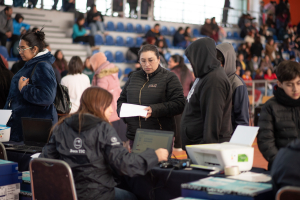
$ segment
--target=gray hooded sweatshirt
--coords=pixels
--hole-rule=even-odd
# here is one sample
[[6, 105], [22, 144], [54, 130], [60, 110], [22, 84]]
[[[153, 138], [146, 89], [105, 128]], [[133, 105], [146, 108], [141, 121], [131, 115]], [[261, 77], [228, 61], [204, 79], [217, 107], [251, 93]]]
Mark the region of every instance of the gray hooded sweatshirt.
[[7, 17], [4, 10], [3, 9], [0, 13], [0, 33], [6, 34], [4, 33], [11, 31], [13, 34], [13, 22], [12, 18], [8, 20], [7, 21]]
[[235, 74], [236, 70], [236, 54], [232, 45], [228, 43], [223, 43], [221, 44], [216, 46], [217, 50], [219, 50], [223, 55], [225, 61], [224, 64], [224, 68], [226, 75], [227, 75], [232, 87], [232, 110], [231, 117], [233, 130], [235, 130], [238, 125], [244, 125], [248, 126], [249, 124], [249, 102], [248, 93], [246, 85], [240, 76], [239, 76]]

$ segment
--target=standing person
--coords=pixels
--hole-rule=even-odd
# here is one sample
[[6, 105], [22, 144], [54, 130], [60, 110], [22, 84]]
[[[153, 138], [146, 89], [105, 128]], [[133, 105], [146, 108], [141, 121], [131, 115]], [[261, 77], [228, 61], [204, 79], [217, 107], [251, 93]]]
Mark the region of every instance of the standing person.
[[265, 159], [269, 162], [268, 166], [268, 170], [271, 170], [273, 162], [277, 154], [280, 149], [287, 146], [291, 142], [299, 137], [300, 129], [298, 125], [299, 123], [300, 109], [300, 64], [296, 62], [290, 61], [284, 61], [279, 64], [276, 70], [276, 74], [278, 79], [277, 85], [275, 86], [273, 92], [274, 96], [265, 103], [262, 108], [258, 122], [258, 126], [260, 127], [257, 138], [258, 147]]
[[90, 57], [87, 57], [84, 63], [83, 69], [83, 73], [87, 75], [89, 77], [90, 81], [91, 85], [92, 83], [92, 82], [94, 75], [93, 69], [90, 63]]
[[36, 7], [38, 0], [28, 0], [28, 8], [35, 9], [33, 8], [37, 8]]
[[214, 42], [218, 42], [219, 38], [219, 34], [218, 36], [219, 31], [219, 27], [215, 20], [215, 17], [214, 17], [212, 18], [211, 19], [211, 26], [213, 33], [212, 31], [212, 36], [210, 37], [216, 41]]
[[[184, 63], [184, 59], [182, 56], [178, 55], [172, 55], [169, 60], [168, 63], [168, 68], [177, 75], [183, 88], [184, 95], [185, 99], [186, 99], [190, 90], [191, 86], [194, 81], [194, 77], [187, 67]], [[180, 129], [181, 115], [176, 115], [175, 118], [176, 128], [175, 137], [174, 148], [180, 150], [181, 150], [182, 146], [181, 144]]]
[[[137, 175], [144, 175], [159, 162], [168, 160], [168, 151], [165, 149], [157, 149], [159, 150], [148, 149], [140, 154], [130, 153], [124, 148], [118, 135], [108, 121], [113, 111], [111, 105], [113, 97], [109, 92], [104, 89], [97, 87], [92, 87], [85, 90], [80, 100], [80, 107], [76, 113], [60, 119], [58, 123], [51, 129], [51, 136], [48, 144], [44, 147], [40, 157], [45, 158], [64, 160], [71, 167], [74, 179], [78, 200], [90, 199], [105, 200], [137, 200], [134, 194], [116, 187], [117, 183], [113, 175], [113, 169], [123, 175], [127, 175], [131, 177]], [[83, 145], [79, 146], [82, 154], [74, 153], [74, 142], [79, 142]]]
[[107, 62], [107, 57], [101, 52], [95, 54], [90, 58], [91, 68], [92, 68], [94, 72], [94, 76], [92, 81], [92, 85], [100, 87], [107, 90], [113, 95], [113, 99], [112, 104], [113, 112], [110, 118], [108, 119], [112, 124], [122, 141], [126, 141], [126, 126], [124, 122], [118, 117], [117, 110], [117, 101], [120, 96], [121, 91], [120, 84], [118, 77], [118, 74], [119, 68], [117, 67], [113, 64], [108, 61]]
[[[14, 56], [18, 56], [18, 51], [16, 49], [20, 39], [20, 35], [25, 33], [29, 30], [30, 26], [29, 24], [23, 23], [24, 17], [20, 14], [18, 13], [13, 20], [13, 34], [11, 38], [11, 45], [12, 53]], [[22, 28], [24, 28], [22, 32], [21, 34], [21, 31]]]
[[11, 83], [11, 81], [13, 77], [14, 74], [6, 68], [6, 67], [1, 57], [0, 58], [0, 109], [3, 109], [8, 96]]
[[62, 7], [64, 12], [73, 12], [77, 11], [75, 9], [75, 0], [62, 0]]
[[53, 64], [53, 68], [54, 68], [58, 70], [60, 74], [64, 73], [67, 74], [68, 70], [68, 68], [67, 61], [66, 61], [62, 52], [59, 48], [55, 53], [54, 55], [55, 59], [55, 62]]
[[210, 38], [201, 38], [192, 43], [185, 51], [185, 54], [191, 63], [196, 79], [187, 98], [187, 103], [183, 112], [181, 122], [181, 130], [182, 146], [185, 151], [185, 145], [216, 143], [226, 142], [230, 140], [232, 132], [231, 118], [232, 102], [232, 92], [231, 85], [224, 70], [220, 65], [220, 63], [216, 57], [216, 48], [214, 40]]
[[200, 33], [203, 35], [207, 35], [205, 36], [211, 37], [213, 33], [213, 31], [211, 27], [211, 21], [210, 19], [206, 19], [205, 22], [204, 26], [203, 24], [200, 31]]
[[223, 23], [226, 28], [227, 26], [228, 13], [228, 9], [232, 8], [230, 6], [230, 0], [225, 0], [224, 4], [223, 15], [222, 23]]
[[6, 43], [7, 39], [12, 37], [13, 31], [13, 27], [12, 12], [13, 12], [12, 7], [8, 6], [6, 6], [0, 13], [0, 36], [1, 46], [6, 46]]
[[119, 116], [120, 114], [120, 110], [123, 103], [127, 103], [147, 106], [147, 115], [145, 119], [138, 117], [134, 117], [122, 118], [127, 125], [127, 131], [126, 136], [129, 140], [130, 146], [132, 149], [133, 142], [137, 128], [151, 129], [171, 131], [175, 131], [176, 128], [175, 123], [174, 116], [182, 113], [185, 102], [182, 87], [178, 78], [175, 74], [159, 66], [160, 60], [159, 52], [156, 46], [148, 44], [142, 46], [139, 52], [139, 59], [142, 69], [132, 74], [127, 81], [117, 102], [118, 109], [117, 110]]
[[96, 5], [94, 4], [92, 4], [92, 5], [89, 12], [87, 14], [87, 22], [89, 26], [91, 29], [91, 35], [94, 36], [97, 34], [97, 30], [100, 30], [104, 35], [105, 28], [103, 14], [102, 16], [101, 12], [97, 11]]
[[90, 46], [92, 51], [97, 50], [99, 50], [99, 47], [95, 45], [94, 37], [89, 35], [86, 33], [86, 29], [83, 27], [84, 23], [84, 16], [82, 15], [80, 15], [77, 19], [75, 24], [73, 26], [73, 33], [72, 35], [74, 42], [85, 42], [89, 43]]
[[[21, 39], [19, 43], [19, 50], [22, 60], [26, 62], [23, 68], [15, 74], [11, 82], [11, 85], [9, 93], [4, 109], [8, 109], [12, 110], [12, 115], [7, 124], [7, 126], [11, 127], [11, 131], [10, 140], [18, 142], [23, 140], [21, 121], [21, 117], [51, 119], [54, 125], [57, 121], [57, 112], [53, 103], [56, 96], [57, 84], [52, 65], [55, 59], [47, 49], [44, 49], [45, 35], [41, 30], [36, 32], [29, 32], [21, 36]], [[35, 71], [31, 77], [33, 69]]]
[[236, 54], [232, 45], [228, 43], [223, 43], [221, 44], [216, 46], [217, 52], [217, 59], [219, 60], [227, 75], [232, 87], [232, 107], [231, 118], [233, 130], [234, 133], [234, 131], [238, 125], [250, 126], [249, 125], [249, 102], [247, 86], [246, 85], [241, 77], [235, 74], [236, 70]]
[[81, 96], [85, 89], [86, 89], [91, 86], [90, 85], [90, 81], [88, 77], [88, 76], [82, 73], [83, 68], [83, 64], [79, 56], [73, 56], [70, 61], [68, 67], [68, 74], [64, 77], [61, 80], [61, 84], [67, 87], [69, 93], [70, 101], [72, 104], [71, 110], [70, 112], [71, 114], [77, 112], [78, 109], [80, 104], [80, 100]]

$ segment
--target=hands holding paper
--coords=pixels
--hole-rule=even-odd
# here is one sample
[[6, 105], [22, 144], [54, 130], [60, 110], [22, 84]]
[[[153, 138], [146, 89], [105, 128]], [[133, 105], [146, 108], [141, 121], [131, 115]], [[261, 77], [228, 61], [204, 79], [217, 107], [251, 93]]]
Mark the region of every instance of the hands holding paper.
[[151, 117], [152, 113], [152, 108], [150, 106], [146, 107], [148, 106], [137, 105], [133, 104], [123, 103], [121, 107], [120, 114], [121, 119], [123, 117], [133, 117], [140, 116], [146, 119], [150, 117]]
[[145, 117], [142, 118], [146, 118], [146, 119], [150, 117], [151, 117], [152, 112], [152, 108], [150, 106], [144, 109], [145, 110], [147, 111], [147, 116]]

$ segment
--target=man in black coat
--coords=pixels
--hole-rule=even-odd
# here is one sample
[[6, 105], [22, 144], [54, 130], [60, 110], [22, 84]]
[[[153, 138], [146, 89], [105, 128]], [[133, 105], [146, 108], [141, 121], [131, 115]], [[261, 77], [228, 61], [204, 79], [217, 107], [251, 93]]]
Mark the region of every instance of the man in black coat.
[[258, 137], [257, 141], [259, 149], [263, 155], [265, 159], [269, 162], [268, 169], [270, 170], [273, 162], [280, 148], [285, 147], [292, 141], [299, 138], [300, 128], [300, 64], [296, 62], [292, 61], [284, 61], [279, 64], [276, 70], [276, 74], [278, 79], [278, 85], [275, 86], [273, 91], [274, 97], [267, 101], [262, 108], [259, 119], [258, 124], [260, 128], [258, 133]]
[[210, 38], [202, 38], [194, 42], [185, 50], [185, 54], [191, 63], [196, 79], [187, 98], [185, 109], [182, 115], [181, 127], [182, 146], [184, 150], [186, 145], [216, 143], [226, 142], [230, 140], [232, 133], [231, 117], [232, 103], [232, 91], [230, 82], [225, 72], [216, 57], [217, 52], [216, 51], [215, 41]]

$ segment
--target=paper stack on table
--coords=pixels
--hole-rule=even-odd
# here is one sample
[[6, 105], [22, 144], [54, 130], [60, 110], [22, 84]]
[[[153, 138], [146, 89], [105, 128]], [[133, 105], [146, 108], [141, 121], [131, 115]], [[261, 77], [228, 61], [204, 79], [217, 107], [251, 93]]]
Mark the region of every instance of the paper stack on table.
[[149, 106], [135, 105], [136, 104], [123, 103], [120, 110], [120, 116], [121, 118], [130, 117], [134, 117], [138, 116], [145, 117], [147, 116], [147, 111], [145, 110], [143, 110]]

